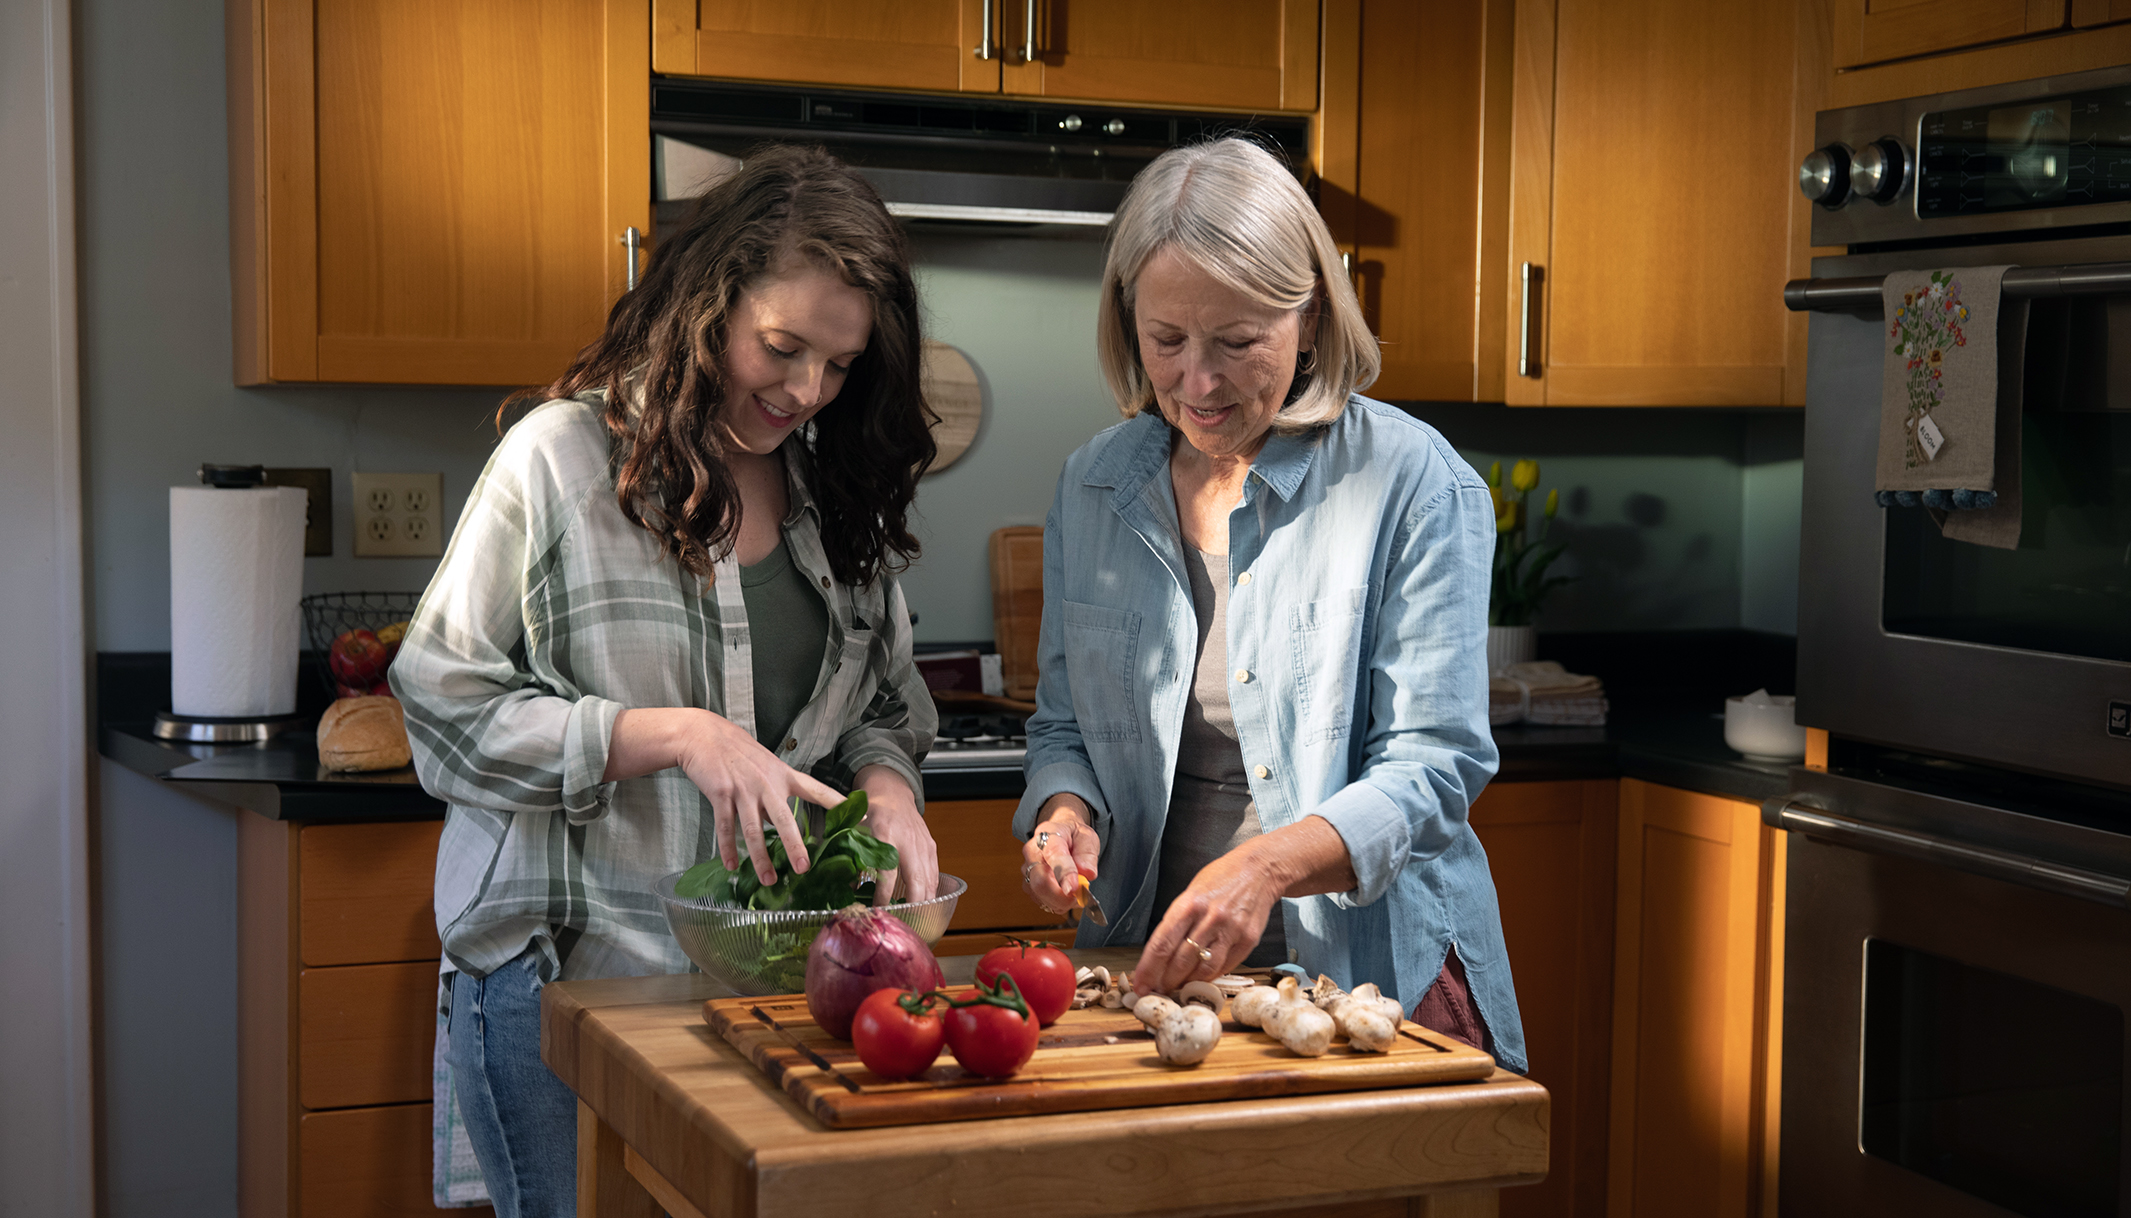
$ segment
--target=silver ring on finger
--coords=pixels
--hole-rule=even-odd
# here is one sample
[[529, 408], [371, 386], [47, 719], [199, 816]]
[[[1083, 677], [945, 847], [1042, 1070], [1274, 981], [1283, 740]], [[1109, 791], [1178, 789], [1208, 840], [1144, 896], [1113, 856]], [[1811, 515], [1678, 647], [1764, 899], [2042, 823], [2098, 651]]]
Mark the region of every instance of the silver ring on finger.
[[1036, 836], [1035, 844], [1040, 854], [1045, 849], [1049, 838], [1054, 835], [1049, 831], [1040, 831]]
[[1032, 882], [1032, 862], [1025, 862], [1021, 870], [1024, 887], [1030, 886]]

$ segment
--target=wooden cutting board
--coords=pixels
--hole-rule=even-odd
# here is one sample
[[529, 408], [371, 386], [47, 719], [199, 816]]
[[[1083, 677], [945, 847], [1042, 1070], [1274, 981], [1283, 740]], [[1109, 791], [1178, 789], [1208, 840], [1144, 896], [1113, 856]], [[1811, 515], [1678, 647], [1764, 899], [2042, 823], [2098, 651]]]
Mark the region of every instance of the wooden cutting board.
[[990, 562], [995, 621], [995, 644], [1001, 657], [1006, 696], [1018, 700], [1033, 700], [1038, 678], [1037, 648], [1043, 601], [1043, 529], [1035, 526], [1010, 526], [995, 530], [990, 539]]
[[706, 1021], [828, 1129], [846, 1129], [1316, 1093], [1365, 1090], [1485, 1079], [1495, 1067], [1490, 1055], [1407, 1021], [1390, 1053], [1355, 1053], [1339, 1042], [1322, 1058], [1297, 1057], [1261, 1031], [1228, 1021], [1213, 1055], [1194, 1067], [1162, 1065], [1150, 1034], [1127, 1012], [1092, 1008], [1068, 1012], [1042, 1035], [1032, 1060], [1009, 1080], [989, 1080], [966, 1074], [947, 1051], [923, 1077], [906, 1081], [884, 1080], [864, 1068], [850, 1042], [833, 1039], [810, 1019], [803, 996], [712, 999], [703, 1008]]

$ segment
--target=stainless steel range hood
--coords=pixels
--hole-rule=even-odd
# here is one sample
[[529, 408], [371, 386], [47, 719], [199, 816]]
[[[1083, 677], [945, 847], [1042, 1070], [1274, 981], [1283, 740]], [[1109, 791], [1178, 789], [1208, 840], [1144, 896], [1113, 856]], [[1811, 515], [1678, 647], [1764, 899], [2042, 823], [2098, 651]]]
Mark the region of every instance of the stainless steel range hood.
[[1246, 134], [1284, 157], [1300, 173], [1307, 160], [1308, 122], [1303, 116], [1183, 112], [937, 95], [872, 93], [655, 78], [652, 87], [655, 192], [660, 227], [677, 222], [687, 202], [736, 165], [751, 148], [767, 142], [816, 142], [861, 170], [878, 188], [890, 212], [915, 223], [1011, 225], [1026, 230], [1107, 225], [1135, 172], [1171, 147], [1233, 133]]

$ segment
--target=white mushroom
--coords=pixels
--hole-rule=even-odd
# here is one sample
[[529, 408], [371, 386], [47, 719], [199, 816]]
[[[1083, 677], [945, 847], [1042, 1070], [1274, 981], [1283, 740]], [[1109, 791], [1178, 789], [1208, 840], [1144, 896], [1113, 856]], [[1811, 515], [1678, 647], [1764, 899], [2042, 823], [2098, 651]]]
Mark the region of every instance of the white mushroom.
[[1320, 1010], [1329, 1010], [1334, 1001], [1347, 994], [1329, 976], [1321, 974], [1307, 992], [1309, 997]]
[[1238, 1022], [1251, 1027], [1260, 1027], [1279, 999], [1279, 993], [1271, 986], [1253, 986], [1232, 997], [1230, 1005], [1230, 1016]]
[[1179, 992], [1178, 1001], [1185, 1005], [1201, 1005], [1213, 1011], [1218, 1016], [1227, 1001], [1227, 997], [1213, 984], [1203, 981], [1194, 980], [1186, 982]]
[[[1173, 1008], [1156, 1027], [1156, 1048], [1161, 1060], [1170, 1065], [1192, 1065], [1204, 1060], [1215, 1048], [1221, 1038], [1221, 1021], [1211, 1010], [1196, 1004]], [[1151, 1005], [1156, 996], [1141, 1000], [1144, 1005]]]
[[1282, 979], [1278, 988], [1279, 1001], [1265, 1017], [1263, 1027], [1291, 1051], [1302, 1056], [1319, 1056], [1328, 1050], [1336, 1026], [1330, 1015], [1316, 1008], [1309, 995], [1293, 977]]
[[1376, 1008], [1395, 1029], [1403, 1023], [1405, 1016], [1404, 1007], [1398, 1000], [1385, 996], [1374, 982], [1359, 985], [1352, 993], [1351, 997], [1358, 1001], [1370, 1004]]
[[1105, 990], [1101, 995], [1099, 1001], [1101, 1006], [1106, 1009], [1118, 1009], [1124, 1007], [1122, 996], [1118, 990]]
[[1229, 974], [1214, 978], [1211, 984], [1231, 999], [1237, 995], [1253, 987], [1254, 983], [1249, 978], [1236, 974]]
[[1337, 1034], [1346, 1038], [1354, 1050], [1364, 1052], [1387, 1052], [1396, 1037], [1396, 1027], [1374, 1004], [1351, 995], [1341, 995], [1326, 1012], [1333, 1018]]
[[1130, 1011], [1142, 1024], [1152, 1028], [1159, 1024], [1170, 1014], [1180, 1009], [1177, 1003], [1166, 997], [1159, 995], [1148, 995], [1140, 998]]

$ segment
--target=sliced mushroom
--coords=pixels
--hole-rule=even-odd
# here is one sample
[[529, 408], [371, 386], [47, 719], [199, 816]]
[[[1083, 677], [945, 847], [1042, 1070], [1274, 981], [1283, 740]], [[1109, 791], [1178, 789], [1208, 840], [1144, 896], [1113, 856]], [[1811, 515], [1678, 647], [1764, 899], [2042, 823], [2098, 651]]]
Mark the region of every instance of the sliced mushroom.
[[1185, 1005], [1201, 1005], [1215, 1012], [1218, 1016], [1227, 1002], [1227, 997], [1214, 985], [1204, 981], [1193, 980], [1186, 982], [1179, 992], [1179, 1001]]
[[1249, 978], [1236, 974], [1228, 974], [1216, 978], [1210, 983], [1225, 995], [1232, 999], [1237, 995], [1253, 987], [1255, 983]]

